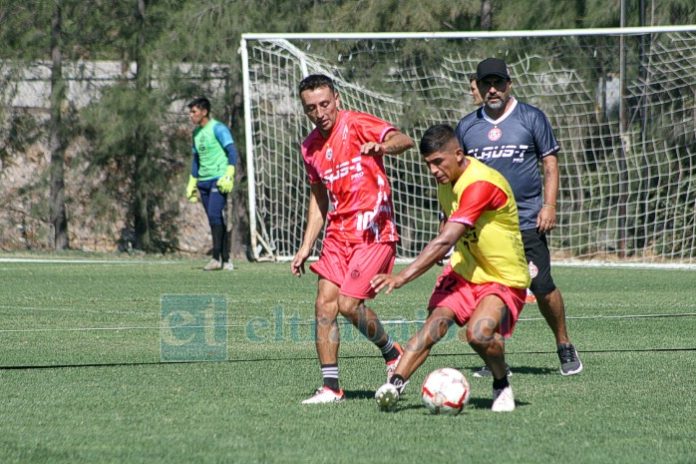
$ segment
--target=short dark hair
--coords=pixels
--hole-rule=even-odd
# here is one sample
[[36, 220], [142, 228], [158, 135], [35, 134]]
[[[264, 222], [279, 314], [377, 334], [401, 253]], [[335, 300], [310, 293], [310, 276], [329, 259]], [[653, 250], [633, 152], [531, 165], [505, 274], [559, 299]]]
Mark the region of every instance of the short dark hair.
[[205, 97], [198, 97], [189, 102], [187, 106], [190, 109], [194, 107], [195, 107], [206, 110], [207, 110], [209, 114], [211, 110], [211, 104], [209, 100]]
[[311, 74], [302, 79], [299, 85], [298, 90], [299, 95], [304, 91], [309, 90], [313, 90], [322, 87], [329, 87], [332, 92], [335, 93], [335, 88], [333, 80], [329, 77], [325, 75], [321, 74]]
[[422, 137], [419, 145], [419, 149], [422, 156], [427, 156], [440, 150], [454, 139], [456, 139], [455, 131], [449, 124], [440, 124], [439, 125], [435, 125], [428, 128]]
[[479, 80], [477, 79], [477, 75], [476, 73], [472, 73], [468, 75], [469, 81], [469, 82]]

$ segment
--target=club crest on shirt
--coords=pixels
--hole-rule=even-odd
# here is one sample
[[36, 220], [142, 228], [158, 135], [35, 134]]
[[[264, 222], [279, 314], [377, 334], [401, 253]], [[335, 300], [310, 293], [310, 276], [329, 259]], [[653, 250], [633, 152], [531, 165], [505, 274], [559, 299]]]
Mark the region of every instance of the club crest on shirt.
[[326, 158], [327, 160], [331, 160], [333, 156], [333, 151], [331, 147], [329, 147], [326, 152]]
[[494, 141], [496, 141], [500, 139], [502, 135], [502, 130], [497, 127], [493, 127], [488, 133], [487, 135], [489, 140]]

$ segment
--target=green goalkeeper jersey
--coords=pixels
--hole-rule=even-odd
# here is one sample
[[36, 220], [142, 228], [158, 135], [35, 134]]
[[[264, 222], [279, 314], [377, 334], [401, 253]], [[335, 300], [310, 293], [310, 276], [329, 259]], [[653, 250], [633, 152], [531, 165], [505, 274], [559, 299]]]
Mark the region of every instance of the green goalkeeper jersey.
[[214, 119], [210, 119], [205, 126], [196, 128], [193, 133], [193, 139], [194, 149], [198, 156], [198, 180], [208, 180], [220, 177], [224, 175], [228, 165], [228, 157], [223, 144], [225, 141], [219, 140], [218, 135], [223, 127], [225, 132], [230, 133], [225, 125]]

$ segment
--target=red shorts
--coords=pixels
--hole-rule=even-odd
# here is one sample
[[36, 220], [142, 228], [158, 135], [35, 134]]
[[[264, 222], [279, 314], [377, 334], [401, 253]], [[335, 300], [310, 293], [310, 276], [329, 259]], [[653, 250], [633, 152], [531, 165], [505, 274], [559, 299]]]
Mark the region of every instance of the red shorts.
[[508, 317], [504, 318], [496, 331], [506, 338], [510, 337], [525, 303], [526, 289], [519, 289], [508, 287], [502, 284], [493, 282], [481, 284], [475, 284], [467, 281], [454, 271], [451, 267], [447, 266], [437, 281], [428, 305], [428, 310], [431, 311], [439, 307], [448, 308], [455, 313], [456, 323], [461, 326], [466, 324], [479, 303], [487, 295], [497, 295], [508, 308]]
[[328, 238], [324, 240], [321, 254], [319, 260], [311, 265], [310, 269], [321, 277], [335, 283], [340, 289], [341, 294], [359, 299], [374, 298], [375, 293], [369, 281], [378, 273], [391, 273], [394, 264], [396, 248], [395, 243], [368, 243], [347, 244], [344, 242]]

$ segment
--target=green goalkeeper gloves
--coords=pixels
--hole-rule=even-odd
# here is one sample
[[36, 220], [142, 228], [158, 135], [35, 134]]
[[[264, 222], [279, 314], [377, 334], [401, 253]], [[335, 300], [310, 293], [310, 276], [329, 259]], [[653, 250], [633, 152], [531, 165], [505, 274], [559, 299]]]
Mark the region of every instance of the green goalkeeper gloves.
[[197, 191], [197, 178], [190, 175], [186, 189], [186, 196], [190, 203], [194, 203], [198, 202]]
[[220, 193], [226, 194], [232, 191], [234, 185], [235, 165], [228, 165], [225, 173], [217, 182], [217, 186]]

